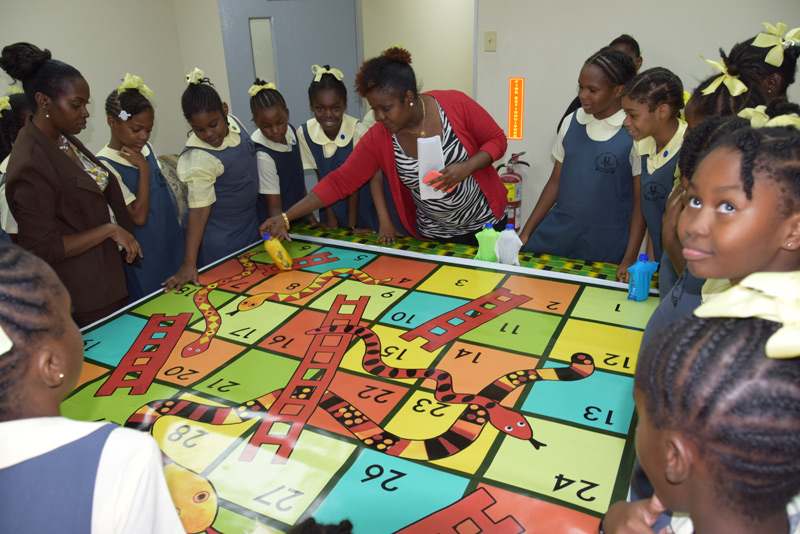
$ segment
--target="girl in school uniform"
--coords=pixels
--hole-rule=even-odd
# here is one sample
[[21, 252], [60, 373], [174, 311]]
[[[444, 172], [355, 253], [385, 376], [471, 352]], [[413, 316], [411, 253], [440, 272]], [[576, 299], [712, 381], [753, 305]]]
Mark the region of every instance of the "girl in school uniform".
[[[345, 114], [347, 106], [347, 89], [342, 81], [343, 75], [339, 69], [326, 66], [312, 65], [314, 77], [308, 89], [309, 102], [314, 118], [307, 121], [298, 131], [298, 138], [302, 153], [304, 169], [314, 169], [320, 180], [343, 164], [368, 129], [354, 117]], [[377, 230], [378, 226], [376, 211], [369, 187], [365, 185], [350, 196], [320, 210], [321, 221], [326, 228], [346, 227], [352, 230]]]
[[185, 77], [188, 85], [182, 96], [182, 112], [192, 128], [192, 132], [180, 157], [177, 170], [179, 178], [188, 185], [189, 210], [183, 263], [177, 273], [162, 283], [166, 291], [179, 290], [187, 281], [199, 285], [198, 268], [208, 265], [253, 243], [258, 240], [258, 173], [255, 147], [248, 133], [239, 120], [228, 114], [228, 105], [224, 103], [202, 70], [196, 68]]
[[259, 178], [259, 193], [265, 196], [269, 216], [279, 215], [284, 209], [300, 200], [306, 194], [302, 161], [295, 128], [289, 123], [289, 112], [284, 99], [273, 83], [267, 83], [257, 78], [249, 90], [250, 97], [250, 105], [253, 121], [257, 128], [252, 137], [257, 150], [257, 162]]
[[556, 162], [548, 182], [520, 235], [525, 252], [548, 253], [575, 259], [631, 265], [637, 258], [639, 246], [629, 246], [629, 234], [643, 236], [644, 222], [640, 215], [639, 202], [638, 177], [640, 173], [640, 161], [633, 150], [633, 140], [621, 126], [626, 116], [621, 107], [621, 96], [626, 84], [636, 75], [636, 68], [630, 56], [607, 46], [589, 58], [581, 70], [578, 82], [581, 105], [562, 125], [553, 152]]
[[[662, 220], [667, 200], [675, 184], [677, 164], [687, 124], [680, 118], [680, 111], [683, 107], [683, 87], [680, 79], [672, 72], [663, 68], [652, 68], [638, 75], [627, 85], [622, 97], [622, 107], [626, 114], [623, 124], [634, 140], [634, 147], [641, 160], [641, 193], [640, 206], [653, 246], [654, 260], [659, 262], [659, 286], [664, 296], [678, 278], [668, 255], [664, 254], [661, 238]], [[618, 278], [627, 281], [628, 277], [626, 266], [621, 265], [618, 271]], [[635, 246], [641, 242], [640, 237], [631, 235], [631, 239], [640, 240], [628, 246]]]
[[182, 263], [184, 248], [184, 237], [168, 185], [160, 171], [155, 154], [148, 142], [154, 123], [154, 110], [148, 98], [153, 94], [139, 77], [126, 74], [122, 85], [110, 93], [106, 101], [105, 108], [111, 133], [110, 142], [96, 154], [119, 179], [129, 214], [134, 225], [135, 236], [144, 251], [140, 269], [125, 265], [126, 280], [131, 301], [136, 301], [160, 288], [164, 279], [177, 271]]
[[6, 196], [6, 172], [8, 165], [12, 146], [19, 132], [32, 112], [23, 91], [16, 86], [12, 86], [9, 91], [10, 95], [0, 98], [0, 236], [0, 240], [9, 242], [16, 240], [18, 231], [17, 223], [10, 211]]

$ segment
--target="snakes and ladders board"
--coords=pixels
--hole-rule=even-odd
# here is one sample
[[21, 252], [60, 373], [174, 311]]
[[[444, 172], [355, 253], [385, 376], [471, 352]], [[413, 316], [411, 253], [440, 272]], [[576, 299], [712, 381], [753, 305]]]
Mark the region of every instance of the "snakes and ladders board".
[[63, 404], [63, 415], [78, 419], [111, 421], [152, 434], [163, 451], [166, 478], [187, 533], [284, 532], [310, 515], [323, 524], [351, 520], [355, 533], [593, 533], [610, 502], [625, 497], [633, 456], [633, 374], [643, 329], [656, 303], [654, 296], [642, 303], [630, 302], [623, 287], [613, 282], [466, 260], [410, 253], [307, 237], [285, 244], [295, 263], [291, 271], [279, 271], [259, 244], [201, 273], [201, 286], [188, 285], [176, 293], [152, 295], [83, 332], [86, 360], [78, 388]]

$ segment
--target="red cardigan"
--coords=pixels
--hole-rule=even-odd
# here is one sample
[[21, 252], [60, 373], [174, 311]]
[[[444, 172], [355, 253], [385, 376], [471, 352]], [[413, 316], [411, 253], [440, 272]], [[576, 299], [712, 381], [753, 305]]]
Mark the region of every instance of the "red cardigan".
[[[396, 169], [392, 136], [381, 123], [373, 125], [361, 139], [343, 165], [326, 176], [312, 189], [322, 200], [326, 206], [353, 193], [367, 182], [379, 168], [388, 179], [399, 217], [405, 227], [414, 237], [421, 238], [416, 232], [416, 209], [410, 192], [401, 182]], [[453, 90], [423, 93], [433, 97], [441, 105], [456, 135], [470, 157], [482, 150], [490, 154], [493, 161], [503, 157], [507, 148], [507, 140], [504, 132], [482, 107], [465, 94]], [[493, 165], [488, 166], [472, 174], [486, 198], [496, 218], [500, 218], [507, 208], [507, 191]]]

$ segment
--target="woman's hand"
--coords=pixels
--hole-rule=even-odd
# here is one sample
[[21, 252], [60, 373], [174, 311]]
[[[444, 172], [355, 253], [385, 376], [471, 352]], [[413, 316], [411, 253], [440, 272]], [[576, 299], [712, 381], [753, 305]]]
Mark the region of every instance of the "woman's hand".
[[442, 174], [428, 183], [438, 191], [443, 190], [448, 193], [460, 183], [466, 179], [471, 175], [470, 171], [471, 167], [467, 162], [459, 162], [449, 165], [440, 171]]
[[286, 229], [286, 222], [281, 214], [269, 218], [259, 226], [259, 235], [263, 236], [264, 234], [269, 233], [271, 236], [280, 240], [286, 240], [291, 241], [291, 240]]
[[162, 283], [165, 293], [167, 293], [174, 289], [176, 294], [188, 281], [197, 286], [200, 286], [199, 278], [199, 274], [196, 266], [188, 265], [184, 263], [176, 274], [172, 276]]
[[141, 152], [138, 152], [131, 148], [123, 145], [121, 149], [117, 153], [117, 154], [140, 170], [144, 170], [149, 174], [149, 165]]
[[392, 221], [389, 220], [385, 222], [380, 222], [377, 242], [380, 244], [394, 244], [396, 241], [396, 237], [400, 235], [396, 227]]
[[628, 269], [630, 267], [635, 263], [635, 259], [624, 257], [620, 263], [616, 272], [616, 277], [619, 282], [628, 283], [630, 276]]
[[114, 224], [111, 237], [117, 244], [122, 246], [126, 253], [126, 262], [131, 263], [135, 260], [137, 256], [141, 258], [144, 256], [140, 245], [133, 235], [120, 226]]
[[655, 494], [652, 498], [633, 502], [620, 501], [612, 505], [607, 512], [603, 520], [603, 529], [606, 534], [654, 534], [651, 526], [655, 524], [660, 514], [664, 512], [666, 508]]

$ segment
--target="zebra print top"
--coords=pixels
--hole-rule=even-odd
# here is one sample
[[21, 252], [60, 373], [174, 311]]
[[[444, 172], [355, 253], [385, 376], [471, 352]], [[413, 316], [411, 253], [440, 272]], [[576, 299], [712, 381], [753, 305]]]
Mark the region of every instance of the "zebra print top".
[[[394, 134], [393, 141], [397, 172], [401, 181], [410, 191], [415, 204], [417, 217], [417, 227], [420, 234], [425, 237], [445, 240], [451, 237], [479, 231], [486, 222], [498, 222], [493, 214], [486, 197], [473, 177], [469, 176], [443, 198], [432, 200], [422, 200], [419, 189], [418, 160], [405, 154]], [[437, 106], [442, 124], [444, 161], [446, 166], [453, 163], [466, 161], [469, 155], [453, 131], [445, 113], [437, 101]]]

